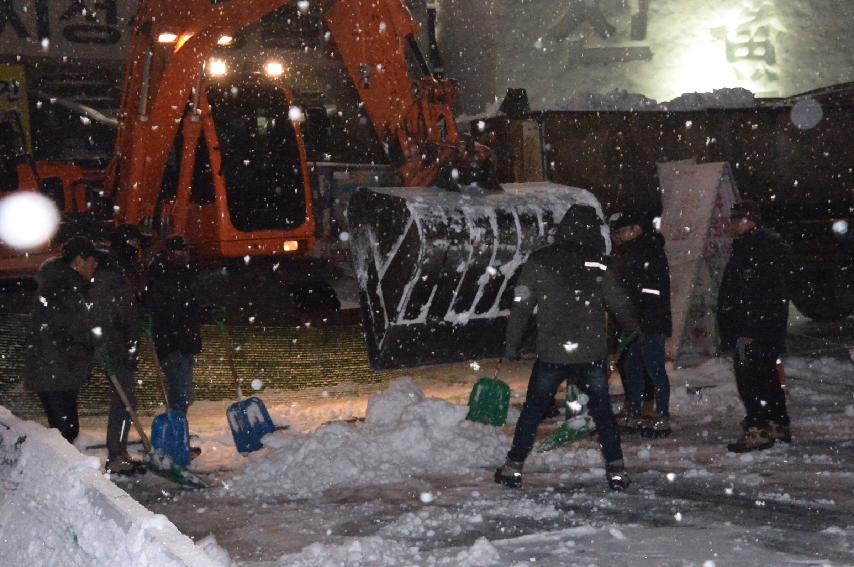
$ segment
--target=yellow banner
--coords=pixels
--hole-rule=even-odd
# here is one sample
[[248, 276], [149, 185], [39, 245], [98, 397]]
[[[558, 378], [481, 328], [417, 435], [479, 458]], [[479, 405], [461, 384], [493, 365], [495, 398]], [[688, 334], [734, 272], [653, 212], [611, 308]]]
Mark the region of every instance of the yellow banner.
[[0, 113], [4, 114], [8, 111], [15, 111], [19, 115], [25, 148], [28, 153], [32, 153], [28, 99], [26, 93], [26, 75], [22, 66], [12, 65], [0, 65]]

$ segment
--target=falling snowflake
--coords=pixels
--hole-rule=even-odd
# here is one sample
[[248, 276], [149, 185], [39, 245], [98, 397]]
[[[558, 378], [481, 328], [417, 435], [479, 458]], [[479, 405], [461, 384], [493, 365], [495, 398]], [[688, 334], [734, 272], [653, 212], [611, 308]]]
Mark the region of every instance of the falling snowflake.
[[575, 343], [571, 341], [567, 341], [563, 346], [564, 350], [568, 353], [572, 353], [574, 351], [578, 349], [579, 345], [578, 343]]

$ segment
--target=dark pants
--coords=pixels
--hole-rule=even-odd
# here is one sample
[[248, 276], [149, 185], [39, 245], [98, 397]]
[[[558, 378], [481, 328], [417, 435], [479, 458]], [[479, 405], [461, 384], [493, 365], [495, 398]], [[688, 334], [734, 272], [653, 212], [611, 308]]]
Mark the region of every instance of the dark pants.
[[665, 335], [648, 335], [632, 344], [627, 352], [625, 365], [626, 377], [625, 383], [629, 414], [635, 416], [640, 415], [645, 387], [645, 374], [652, 382], [657, 413], [665, 416], [669, 415], [670, 384], [665, 367]]
[[[625, 393], [629, 392], [628, 377], [628, 373], [626, 369], [626, 363], [627, 353], [623, 353], [617, 360], [616, 367]], [[649, 375], [645, 370], [643, 378], [643, 388], [642, 401], [645, 402], [654, 400], [654, 385]], [[625, 411], [628, 411], [628, 394], [626, 394], [626, 402], [624, 407]]]
[[745, 407], [746, 415], [745, 423], [748, 427], [755, 426], [766, 426], [770, 420], [782, 425], [789, 425], [790, 421], [787, 411], [785, 393], [779, 380], [776, 367], [778, 356], [775, 352], [766, 350], [753, 344], [738, 348], [735, 360], [735, 376], [740, 397]]
[[[107, 425], [106, 442], [108, 453], [108, 459], [119, 458], [127, 452], [127, 441], [130, 428], [132, 424], [129, 413], [110, 380], [111, 390], [111, 401]], [[133, 408], [135, 409], [137, 403], [134, 393], [134, 371], [126, 365], [115, 364], [113, 371]]]
[[59, 430], [62, 436], [72, 444], [79, 434], [79, 423], [77, 403], [79, 394], [78, 390], [65, 391], [39, 392], [38, 394], [48, 419], [49, 426]]
[[538, 426], [562, 382], [568, 379], [573, 381], [578, 388], [589, 397], [588, 410], [595, 423], [600, 445], [606, 463], [621, 467], [623, 458], [617, 424], [612, 410], [604, 364], [602, 361], [579, 364], [552, 364], [537, 360], [534, 365], [522, 411], [516, 426], [513, 442], [507, 458], [517, 462], [523, 462], [531, 451]]
[[161, 361], [161, 366], [167, 382], [170, 410], [175, 411], [186, 412], [193, 400], [193, 386], [192, 379], [194, 360], [194, 354], [185, 354], [175, 351], [167, 356], [165, 360]]

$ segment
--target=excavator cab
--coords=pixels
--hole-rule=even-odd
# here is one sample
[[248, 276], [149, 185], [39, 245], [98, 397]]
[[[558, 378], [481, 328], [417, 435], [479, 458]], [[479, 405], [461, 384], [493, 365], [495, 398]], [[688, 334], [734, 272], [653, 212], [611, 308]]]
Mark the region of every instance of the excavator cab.
[[[272, 13], [279, 24], [319, 15], [326, 30], [316, 34], [323, 56], [336, 54], [359, 98], [359, 105], [396, 173], [400, 187], [356, 189], [350, 200], [348, 216], [351, 249], [359, 286], [371, 364], [377, 368], [413, 366], [499, 354], [513, 293], [513, 279], [532, 250], [548, 242], [549, 233], [574, 202], [599, 206], [589, 192], [547, 183], [502, 187], [496, 180], [489, 151], [458, 129], [453, 109], [458, 86], [438, 71], [439, 59], [422, 55], [417, 43], [420, 27], [403, 0], [323, 0], [297, 3], [297, 12], [276, 12], [292, 0], [245, 0], [238, 2], [144, 0], [135, 19], [117, 135], [116, 155], [107, 174], [107, 187], [115, 202], [116, 222], [152, 227], [158, 218], [162, 235], [183, 234], [200, 259], [217, 260], [310, 251], [314, 243], [314, 217], [300, 123], [303, 115], [279, 81], [285, 74], [284, 63], [261, 65], [235, 45], [234, 36]], [[163, 181], [171, 147], [176, 155], [174, 197]], [[275, 53], [264, 46], [262, 32], [258, 56], [267, 58]], [[248, 77], [228, 74], [229, 60], [245, 73]], [[273, 35], [289, 26], [273, 25]]]
[[170, 191], [168, 181], [164, 183], [164, 194], [168, 197], [161, 211], [161, 230], [175, 228], [184, 235], [200, 260], [303, 253], [313, 248], [315, 230], [308, 173], [300, 125], [301, 113], [292, 103], [290, 94], [286, 88], [260, 77], [250, 76], [233, 80], [209, 80], [201, 83], [197, 112], [191, 110], [185, 118], [180, 135], [176, 139], [174, 156], [167, 168], [164, 181], [177, 178], [177, 186]]

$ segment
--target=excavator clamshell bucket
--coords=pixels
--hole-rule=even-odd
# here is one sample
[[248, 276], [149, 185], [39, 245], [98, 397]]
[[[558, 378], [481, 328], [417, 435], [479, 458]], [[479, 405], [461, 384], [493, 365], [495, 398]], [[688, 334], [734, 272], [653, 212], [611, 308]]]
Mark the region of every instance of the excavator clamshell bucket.
[[[468, 191], [452, 192], [432, 187], [358, 188], [352, 195], [348, 209], [352, 253], [359, 290], [370, 363], [374, 369], [392, 369], [492, 357], [502, 354], [506, 323], [512, 303], [515, 277], [532, 251], [549, 243], [550, 236], [568, 208], [576, 203], [592, 206], [601, 214], [601, 206], [592, 194], [585, 190], [546, 182], [506, 184], [500, 192]], [[607, 229], [603, 223], [603, 238], [609, 243]]]

